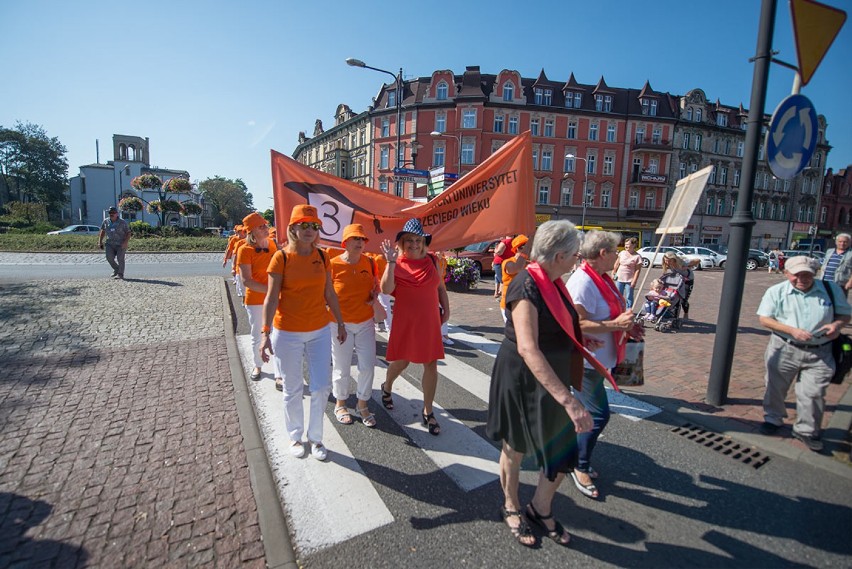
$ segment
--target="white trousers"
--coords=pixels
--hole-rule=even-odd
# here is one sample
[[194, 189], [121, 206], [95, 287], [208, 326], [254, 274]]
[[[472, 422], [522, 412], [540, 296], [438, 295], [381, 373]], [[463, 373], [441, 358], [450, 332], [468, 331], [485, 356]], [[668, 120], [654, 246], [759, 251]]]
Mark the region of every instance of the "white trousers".
[[235, 278], [235, 285], [238, 297], [243, 297], [245, 293], [245, 289], [244, 284], [239, 271], [239, 269], [237, 266], [237, 272]]
[[377, 297], [380, 304], [386, 311], [386, 318], [384, 322], [386, 327], [387, 333], [390, 333], [392, 321], [392, 314], [391, 299], [390, 295], [383, 293], [379, 293]]
[[333, 395], [338, 400], [346, 400], [350, 394], [352, 353], [357, 354], [358, 364], [358, 373], [356, 391], [357, 398], [363, 402], [371, 398], [376, 360], [376, 344], [374, 321], [370, 319], [361, 323], [344, 323], [347, 335], [346, 340], [341, 344], [337, 339], [335, 334], [331, 333], [332, 357], [333, 370], [332, 375]]
[[[250, 327], [250, 332], [252, 339], [252, 354], [253, 366], [258, 368], [262, 367], [263, 363], [260, 354], [261, 336], [261, 332], [263, 312], [263, 304], [258, 305], [245, 305], [246, 310]], [[277, 364], [276, 367], [276, 377], [281, 377], [277, 373]], [[273, 357], [273, 364], [275, 359]]]
[[273, 328], [271, 339], [274, 353], [280, 358], [283, 383], [285, 427], [292, 441], [301, 441], [304, 434], [304, 415], [302, 401], [304, 392], [303, 359], [307, 358], [308, 376], [308, 386], [310, 394], [310, 413], [307, 434], [308, 440], [313, 443], [322, 443], [324, 413], [331, 387], [330, 383], [331, 369], [331, 335], [329, 326], [325, 326], [317, 330], [309, 332], [288, 332]]

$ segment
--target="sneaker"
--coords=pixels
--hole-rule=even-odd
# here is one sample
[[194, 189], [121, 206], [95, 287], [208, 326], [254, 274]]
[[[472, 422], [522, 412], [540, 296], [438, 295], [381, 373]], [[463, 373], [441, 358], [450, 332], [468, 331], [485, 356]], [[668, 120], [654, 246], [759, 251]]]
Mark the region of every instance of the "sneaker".
[[311, 453], [312, 457], [320, 461], [325, 461], [327, 458], [327, 452], [326, 447], [320, 443], [313, 443], [312, 446]]
[[817, 435], [805, 435], [793, 430], [792, 433], [793, 438], [797, 439], [801, 442], [810, 450], [814, 452], [820, 452], [823, 448], [823, 443]]
[[451, 346], [455, 344], [455, 343], [453, 340], [448, 337], [443, 337], [443, 339], [442, 340], [444, 345]]
[[777, 433], [781, 427], [778, 425], [773, 424], [769, 422], [763, 422], [759, 429], [759, 432], [764, 435], [771, 436], [777, 434]]
[[301, 441], [293, 441], [289, 447], [289, 451], [291, 455], [297, 458], [301, 458], [305, 456], [306, 451], [305, 446]]

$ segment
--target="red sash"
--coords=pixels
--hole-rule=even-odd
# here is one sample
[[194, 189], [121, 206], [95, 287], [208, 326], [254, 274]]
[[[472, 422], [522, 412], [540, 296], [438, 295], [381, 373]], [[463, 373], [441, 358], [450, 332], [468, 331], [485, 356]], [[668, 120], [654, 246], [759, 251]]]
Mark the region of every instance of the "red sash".
[[544, 270], [536, 261], [526, 267], [527, 272], [531, 275], [541, 293], [546, 305], [562, 329], [566, 332], [575, 348], [593, 367], [597, 371], [609, 381], [616, 391], [620, 391], [609, 370], [604, 367], [584, 346], [582, 342], [582, 336], [577, 338], [571, 316], [561, 299], [559, 294], [573, 306], [573, 302], [562, 279], [558, 278], [554, 281], [550, 280]]
[[[626, 309], [623, 298], [619, 293], [615, 284], [608, 274], [600, 274], [593, 269], [585, 260], [581, 265], [581, 269], [588, 275], [595, 285], [610, 309], [610, 313], [609, 317], [613, 320], [623, 313]], [[625, 331], [612, 331], [613, 337], [616, 347], [616, 365], [624, 360], [626, 353]]]

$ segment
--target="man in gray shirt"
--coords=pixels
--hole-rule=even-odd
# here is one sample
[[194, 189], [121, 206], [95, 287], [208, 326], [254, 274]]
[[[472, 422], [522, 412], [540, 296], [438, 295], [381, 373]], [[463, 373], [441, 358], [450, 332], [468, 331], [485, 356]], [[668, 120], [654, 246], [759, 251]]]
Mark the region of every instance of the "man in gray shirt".
[[[113, 273], [112, 278], [117, 279], [123, 279], [125, 266], [125, 254], [131, 234], [129, 226], [127, 222], [119, 217], [117, 208], [111, 206], [108, 211], [109, 219], [103, 221], [100, 230], [98, 240], [99, 249], [105, 249], [107, 262], [113, 267]], [[104, 239], [106, 236], [106, 245], [104, 245]]]

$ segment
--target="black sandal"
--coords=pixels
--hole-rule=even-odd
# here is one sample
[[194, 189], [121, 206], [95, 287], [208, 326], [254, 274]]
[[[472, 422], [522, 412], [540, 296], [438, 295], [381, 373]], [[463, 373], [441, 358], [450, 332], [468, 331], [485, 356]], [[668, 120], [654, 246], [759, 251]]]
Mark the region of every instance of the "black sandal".
[[[540, 515], [535, 509], [531, 502], [525, 511], [527, 518], [542, 529], [551, 540], [560, 545], [567, 547], [571, 541], [570, 533], [566, 533], [564, 528], [559, 521], [555, 520], [552, 514], [545, 516]], [[554, 520], [554, 529], [548, 529], [545, 523], [546, 520]], [[568, 540], [562, 541], [567, 534]]]
[[440, 433], [441, 429], [439, 424], [435, 418], [433, 413], [426, 414], [424, 412], [422, 415], [423, 425], [427, 427], [430, 434], [437, 437]]
[[[518, 543], [526, 547], [534, 548], [538, 545], [538, 541], [535, 537], [525, 519], [519, 511], [506, 510], [505, 506], [501, 506], [500, 512], [502, 519], [509, 529], [512, 535]], [[508, 524], [507, 519], [513, 516], [517, 516], [519, 519], [519, 524], [517, 527], [513, 527]], [[534, 539], [531, 543], [527, 543], [521, 540], [531, 537]]]
[[382, 393], [381, 398], [382, 405], [389, 410], [393, 410], [394, 406], [392, 396], [390, 392], [385, 391], [383, 383], [380, 388]]

